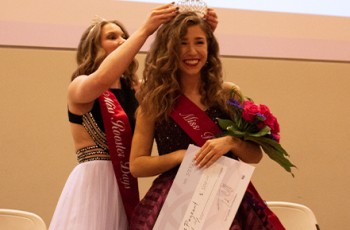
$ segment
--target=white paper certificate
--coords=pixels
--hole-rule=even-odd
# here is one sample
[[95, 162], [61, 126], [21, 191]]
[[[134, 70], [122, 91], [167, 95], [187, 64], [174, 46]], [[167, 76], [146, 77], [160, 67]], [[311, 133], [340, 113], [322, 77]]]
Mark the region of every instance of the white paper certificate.
[[156, 230], [197, 230], [208, 229], [224, 230], [229, 228], [234, 218], [255, 168], [245, 163], [226, 157], [222, 157], [211, 166], [205, 169], [198, 169], [193, 163], [193, 159], [195, 154], [200, 148], [191, 144], [188, 149], [164, 204], [153, 229]]

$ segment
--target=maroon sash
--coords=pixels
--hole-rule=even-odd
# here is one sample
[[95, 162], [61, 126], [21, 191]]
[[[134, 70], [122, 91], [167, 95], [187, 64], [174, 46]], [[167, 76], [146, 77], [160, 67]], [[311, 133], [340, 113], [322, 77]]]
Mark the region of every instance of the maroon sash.
[[131, 147], [132, 133], [130, 124], [127, 116], [114, 94], [109, 91], [105, 91], [99, 98], [100, 105], [109, 152], [120, 192], [127, 217], [130, 222], [134, 209], [139, 201], [138, 180], [130, 174], [129, 165], [129, 160]]
[[219, 127], [207, 116], [207, 114], [198, 107], [184, 95], [181, 95], [178, 99], [173, 111], [170, 115], [177, 124], [185, 131], [187, 135], [189, 135], [198, 146], [202, 146], [206, 141], [206, 140], [214, 138], [216, 134], [221, 131]]
[[[202, 146], [208, 138], [209, 139], [214, 138], [217, 133], [221, 132], [220, 128], [210, 119], [204, 111], [203, 111], [185, 96], [181, 95], [178, 100], [170, 116], [173, 118], [173, 119], [198, 146]], [[248, 186], [247, 191], [255, 197], [259, 199], [260, 203], [263, 207], [266, 206], [265, 211], [268, 217], [269, 221], [275, 230], [283, 230], [285, 229], [282, 225], [279, 220], [276, 216], [265, 204], [256, 190], [251, 181]]]

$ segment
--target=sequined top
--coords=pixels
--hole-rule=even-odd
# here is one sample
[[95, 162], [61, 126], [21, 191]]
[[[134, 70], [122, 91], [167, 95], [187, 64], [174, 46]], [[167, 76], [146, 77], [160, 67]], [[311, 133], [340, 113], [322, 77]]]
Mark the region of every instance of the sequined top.
[[[163, 155], [180, 149], [187, 149], [190, 144], [195, 144], [191, 138], [171, 119], [167, 121], [163, 120], [159, 122], [156, 122], [155, 127], [155, 139], [157, 144], [158, 150], [159, 155]], [[217, 108], [210, 108], [204, 112], [217, 124], [217, 118], [227, 118], [226, 114]]]

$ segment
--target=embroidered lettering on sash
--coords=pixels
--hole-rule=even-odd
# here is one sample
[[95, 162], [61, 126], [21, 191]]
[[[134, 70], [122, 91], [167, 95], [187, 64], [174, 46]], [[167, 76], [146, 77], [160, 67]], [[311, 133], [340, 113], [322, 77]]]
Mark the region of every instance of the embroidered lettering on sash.
[[185, 114], [179, 113], [180, 116], [195, 130], [198, 130], [199, 132], [200, 128], [198, 124], [197, 123], [197, 122], [199, 118], [197, 117], [193, 114]]
[[123, 141], [122, 136], [124, 131], [126, 130], [124, 122], [120, 120], [114, 121], [113, 116], [111, 120], [112, 125], [112, 129], [114, 136], [114, 141], [117, 151], [118, 157], [125, 157], [125, 152], [126, 148], [123, 144]]
[[120, 163], [121, 169], [120, 167], [122, 175], [121, 182], [126, 188], [130, 188], [130, 178], [129, 180], [130, 175], [129, 166], [129, 162], [122, 162]]
[[104, 97], [105, 95], [104, 100], [108, 113], [114, 114], [115, 112], [114, 113], [116, 106], [114, 104], [112, 99], [108, 98], [109, 93], [107, 92], [103, 93], [103, 95]]

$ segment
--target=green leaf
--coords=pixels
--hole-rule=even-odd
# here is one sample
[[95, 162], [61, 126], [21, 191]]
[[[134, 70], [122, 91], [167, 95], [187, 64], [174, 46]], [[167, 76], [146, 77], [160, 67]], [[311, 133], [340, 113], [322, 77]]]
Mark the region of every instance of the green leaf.
[[249, 136], [256, 137], [262, 137], [268, 134], [270, 134], [271, 129], [267, 126], [266, 126], [258, 132], [256, 133], [250, 133]]
[[249, 137], [245, 137], [245, 140], [248, 140], [256, 143], [260, 145], [265, 153], [273, 160], [279, 164], [281, 166], [294, 177], [294, 175], [291, 170], [292, 170], [292, 167], [296, 167], [295, 165], [291, 163], [287, 157], [290, 155], [286, 152], [286, 151], [279, 143], [274, 140], [264, 137], [251, 137], [247, 136]]
[[246, 134], [247, 136], [246, 132], [242, 132], [232, 127], [228, 127], [227, 130], [228, 134], [232, 136], [238, 137], [240, 138], [245, 136]]
[[231, 126], [231, 127], [236, 125], [235, 124], [233, 121], [225, 119], [218, 119], [220, 118], [217, 119], [220, 126], [222, 128], [226, 130], [227, 130], [227, 128]]

